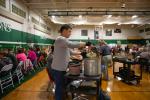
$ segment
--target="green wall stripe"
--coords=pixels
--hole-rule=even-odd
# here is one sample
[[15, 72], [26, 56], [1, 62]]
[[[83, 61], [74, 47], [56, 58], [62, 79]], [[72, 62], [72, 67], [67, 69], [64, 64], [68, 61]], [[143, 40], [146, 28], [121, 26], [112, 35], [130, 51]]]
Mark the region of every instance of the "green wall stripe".
[[26, 32], [18, 31], [19, 30], [12, 29], [11, 32], [7, 32], [7, 31], [0, 30], [0, 34], [1, 36], [0, 37], [0, 41], [4, 41], [17, 42], [33, 43], [38, 43], [49, 44], [53, 44], [54, 40], [52, 39], [46, 39], [48, 38], [44, 39], [40, 37], [40, 36], [32, 34]]

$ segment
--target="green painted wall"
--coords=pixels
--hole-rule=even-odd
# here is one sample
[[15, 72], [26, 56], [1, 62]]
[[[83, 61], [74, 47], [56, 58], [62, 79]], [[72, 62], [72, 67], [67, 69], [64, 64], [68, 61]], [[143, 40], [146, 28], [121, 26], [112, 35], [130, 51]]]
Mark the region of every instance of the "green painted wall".
[[[0, 30], [0, 41], [6, 41], [13, 42], [17, 42], [32, 43], [38, 43], [49, 44], [53, 44], [54, 40], [45, 38], [44, 40], [42, 37], [41, 37], [37, 35], [32, 34], [25, 32], [20, 31], [12, 29], [11, 32], [3, 31], [5, 30]], [[0, 47], [7, 47], [5, 48], [10, 47], [18, 46], [18, 44], [8, 44], [0, 43]], [[22, 46], [26, 46], [26, 44], [21, 44]]]

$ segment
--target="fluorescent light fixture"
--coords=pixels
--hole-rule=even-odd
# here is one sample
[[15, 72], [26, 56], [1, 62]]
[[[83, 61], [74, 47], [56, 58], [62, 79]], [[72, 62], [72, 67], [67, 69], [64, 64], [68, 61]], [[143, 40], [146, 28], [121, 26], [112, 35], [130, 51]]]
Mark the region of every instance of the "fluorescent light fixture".
[[132, 18], [133, 19], [139, 17], [137, 15], [133, 15]]
[[82, 18], [82, 15], [79, 15], [79, 18]]
[[111, 18], [112, 16], [113, 15], [108, 15], [108, 18]]
[[116, 24], [119, 26], [122, 24], [120, 23]]
[[55, 18], [54, 14], [52, 17], [53, 18]]
[[99, 25], [103, 25], [103, 23], [99, 23]]

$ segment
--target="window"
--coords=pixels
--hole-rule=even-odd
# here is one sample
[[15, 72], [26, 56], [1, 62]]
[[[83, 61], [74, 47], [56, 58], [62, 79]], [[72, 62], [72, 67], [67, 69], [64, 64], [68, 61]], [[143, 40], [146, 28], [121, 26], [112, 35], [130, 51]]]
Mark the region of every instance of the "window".
[[40, 26], [45, 29], [47, 29], [47, 26], [45, 24], [41, 23], [40, 22]]
[[94, 31], [94, 39], [99, 39], [99, 31]]
[[0, 6], [4, 7], [5, 9], [6, 7], [6, 1], [4, 0], [0, 0]]
[[81, 36], [88, 36], [88, 31], [86, 30], [81, 30]]
[[33, 19], [31, 19], [33, 23], [39, 25], [39, 21], [37, 20], [33, 17], [31, 18]]
[[50, 31], [51, 31], [51, 28], [47, 27], [47, 30]]
[[24, 11], [12, 4], [12, 12], [24, 18], [26, 18], [26, 12]]
[[121, 33], [121, 29], [116, 29], [115, 28], [114, 33]]
[[150, 31], [150, 28], [145, 28], [145, 32], [146, 32]]
[[144, 29], [142, 29], [138, 31], [140, 32], [138, 33], [143, 33], [144, 31]]
[[112, 30], [108, 29], [106, 31], [106, 36], [112, 36]]

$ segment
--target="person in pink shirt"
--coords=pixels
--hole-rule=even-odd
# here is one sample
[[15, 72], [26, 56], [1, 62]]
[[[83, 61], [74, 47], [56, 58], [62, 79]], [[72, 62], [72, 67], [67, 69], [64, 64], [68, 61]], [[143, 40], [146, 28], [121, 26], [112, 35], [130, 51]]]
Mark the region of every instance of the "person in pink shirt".
[[28, 60], [29, 58], [34, 66], [36, 63], [37, 57], [35, 51], [34, 52], [33, 48], [29, 48], [28, 55]]
[[18, 55], [17, 53], [16, 57], [18, 61], [19, 62], [23, 61], [23, 62], [27, 59], [27, 55], [26, 57], [25, 53], [23, 53], [22, 49], [19, 49], [18, 51]]

